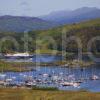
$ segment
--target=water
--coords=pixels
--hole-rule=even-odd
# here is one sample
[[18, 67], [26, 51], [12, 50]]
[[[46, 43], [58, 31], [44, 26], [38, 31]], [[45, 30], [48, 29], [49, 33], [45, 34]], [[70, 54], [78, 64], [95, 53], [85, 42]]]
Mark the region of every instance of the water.
[[[54, 66], [50, 67], [52, 66], [48, 67], [41, 67], [36, 69], [36, 70], [28, 72], [7, 72], [3, 73], [6, 76], [2, 76], [2, 74], [0, 76], [0, 80], [9, 79], [13, 79], [12, 83], [22, 83], [26, 81], [26, 79], [30, 77], [31, 78], [35, 80], [40, 79], [45, 82], [45, 81], [48, 83], [37, 83], [37, 86], [53, 87], [57, 87], [61, 90], [77, 90], [84, 89], [94, 92], [100, 92], [100, 80], [90, 80], [89, 78], [93, 75], [95, 74], [96, 75], [100, 77], [100, 69], [99, 65], [95, 66], [94, 66], [82, 69], [83, 68], [64, 68], [63, 66], [63, 68], [59, 66], [57, 67]], [[81, 83], [79, 87], [67, 86], [66, 87], [62, 86], [61, 85], [56, 83], [57, 82], [51, 82], [51, 78], [54, 76], [57, 76], [62, 79], [64, 79], [69, 75], [75, 76], [73, 77], [76, 79], [71, 79], [66, 81], [74, 80], [77, 81], [75, 80], [84, 79], [89, 79], [87, 80], [86, 80], [82, 83]], [[44, 78], [43, 74], [45, 74], [52, 75], [49, 77], [45, 76]]]
[[17, 58], [13, 57], [5, 58], [4, 60], [8, 62], [39, 62], [44, 63], [42, 62], [46, 63], [49, 63], [57, 61], [61, 61], [62, 60], [62, 56], [57, 55], [53, 56], [55, 55], [51, 55], [47, 54], [49, 55], [45, 54], [40, 54], [42, 55], [32, 55], [34, 56], [30, 58], [26, 58], [16, 57]]
[[[12, 79], [11, 83], [16, 84], [25, 83], [25, 81], [30, 79], [37, 80], [41, 80], [41, 83], [38, 82], [36, 85], [38, 86], [51, 87], [57, 87], [61, 90], [78, 90], [83, 89], [88, 90], [94, 92], [100, 92], [100, 66], [98, 63], [97, 65], [93, 66], [95, 65], [85, 68], [73, 68], [57, 66], [51, 66], [47, 67], [43, 66], [41, 67], [37, 67], [36, 70], [35, 70], [28, 72], [8, 72], [2, 73], [5, 75], [0, 74], [0, 80], [11, 79]], [[31, 62], [47, 62], [45, 63], [59, 61], [63, 58], [60, 56], [43, 55], [37, 55], [37, 58], [36, 55], [34, 55], [33, 58], [21, 59], [13, 58], [5, 59], [6, 61], [15, 62], [24, 62], [22, 61]], [[55, 82], [57, 81], [53, 79], [54, 77], [57, 78], [57, 76], [60, 80], [61, 81], [68, 81], [66, 82], [75, 81], [79, 81], [80, 79], [84, 79], [82, 83], [81, 82], [80, 86], [76, 87], [70, 86], [61, 86], [63, 85], [59, 84], [59, 81]], [[97, 75], [99, 78], [99, 80], [91, 80], [90, 77], [94, 76], [92, 75]], [[73, 76], [69, 79], [68, 80], [68, 76]], [[48, 76], [43, 76], [44, 74], [48, 74]]]
[[54, 55], [56, 56], [52, 55], [43, 54], [41, 55], [34, 55], [32, 61], [35, 62], [44, 62], [48, 63], [62, 60], [62, 56]]

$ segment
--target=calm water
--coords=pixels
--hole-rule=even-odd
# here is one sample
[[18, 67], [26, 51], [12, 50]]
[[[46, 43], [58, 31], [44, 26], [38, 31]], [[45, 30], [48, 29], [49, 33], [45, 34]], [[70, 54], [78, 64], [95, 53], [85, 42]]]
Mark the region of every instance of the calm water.
[[55, 56], [44, 54], [42, 55], [33, 55], [33, 57], [31, 58], [23, 58], [25, 59], [21, 58], [16, 57], [18, 58], [16, 58], [12, 57], [4, 59], [5, 60], [9, 62], [44, 62], [48, 63], [62, 60], [62, 56], [55, 55]]
[[[99, 76], [100, 78], [100, 66], [97, 65], [97, 66], [94, 67], [94, 65], [91, 69], [91, 67], [82, 69], [80, 68], [73, 68], [75, 69], [69, 68], [61, 68], [60, 66], [58, 67], [44, 67], [36, 68], [36, 70], [28, 72], [10, 72], [2, 73], [6, 75], [5, 77], [0, 77], [0, 80], [4, 79], [2, 78], [10, 79], [12, 78], [13, 79], [13, 83], [20, 83], [25, 81], [26, 79], [26, 77], [31, 77], [33, 79], [37, 79], [46, 80], [50, 81], [51, 80], [50, 78], [54, 76], [57, 76], [63, 79], [67, 77], [69, 75], [73, 75], [76, 81], [77, 80], [78, 80], [82, 78], [86, 79], [91, 77], [94, 74]], [[42, 86], [46, 86], [57, 87], [62, 90], [76, 90], [85, 89], [95, 92], [100, 92], [100, 80], [86, 80], [82, 83], [81, 84], [78, 88], [77, 88], [69, 86], [64, 87], [59, 85], [60, 84], [54, 83], [47, 83], [43, 84], [42, 82], [42, 84], [38, 84], [36, 85]], [[44, 77], [41, 75], [46, 74], [51, 75], [51, 77]]]
[[[56, 67], [58, 66], [41, 67], [37, 67], [36, 70], [35, 70], [28, 72], [9, 72], [3, 73], [4, 75], [3, 77], [1, 73], [0, 76], [0, 80], [9, 79], [13, 79], [12, 83], [16, 83], [18, 84], [26, 81], [27, 79], [27, 78], [31, 77], [32, 79], [37, 80], [39, 79], [43, 81], [43, 83], [42, 84], [38, 83], [37, 82], [37, 86], [53, 87], [57, 87], [61, 90], [77, 90], [84, 89], [95, 92], [100, 92], [100, 66], [98, 63], [97, 65], [88, 67], [89, 68], [82, 68], [84, 69], [77, 67], [79, 68], [68, 68], [70, 67], [65, 68], [60, 66]], [[38, 55], [36, 59], [36, 56], [33, 56], [33, 58], [27, 59], [26, 60], [20, 59], [21, 60], [13, 58], [7, 59], [5, 60], [8, 61], [25, 61], [30, 62], [28, 61], [37, 62], [50, 62], [57, 61], [62, 59], [62, 57], [58, 56], [52, 57], [54, 56], [44, 55]], [[59, 80], [66, 80], [66, 76], [67, 78], [68, 76], [72, 76], [72, 78], [66, 81], [72, 81], [70, 80], [77, 81], [81, 79], [85, 79], [84, 80], [80, 85], [81, 86], [74, 88], [76, 87], [70, 86], [65, 86], [65, 87], [60, 85], [56, 82], [55, 81], [55, 80], [51, 82], [51, 81], [54, 77], [58, 78], [57, 77], [61, 79]], [[94, 76], [92, 75], [97, 75], [99, 78], [99, 80], [90, 80], [90, 77]], [[49, 76], [44, 76], [42, 75], [46, 74]]]

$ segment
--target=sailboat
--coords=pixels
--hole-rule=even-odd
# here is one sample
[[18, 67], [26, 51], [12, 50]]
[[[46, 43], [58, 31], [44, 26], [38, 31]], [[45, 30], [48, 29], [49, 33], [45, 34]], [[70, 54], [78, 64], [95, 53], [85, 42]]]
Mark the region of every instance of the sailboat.
[[98, 77], [95, 73], [96, 70], [95, 67], [92, 67], [92, 76], [89, 78], [92, 80], [99, 80], [99, 75]]

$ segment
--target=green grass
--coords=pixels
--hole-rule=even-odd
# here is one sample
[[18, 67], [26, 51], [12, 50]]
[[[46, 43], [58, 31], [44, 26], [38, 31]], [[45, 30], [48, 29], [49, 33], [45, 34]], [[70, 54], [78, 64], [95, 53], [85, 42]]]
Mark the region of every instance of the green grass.
[[9, 71], [18, 72], [23, 71], [21, 72], [26, 71], [30, 71], [31, 70], [30, 67], [28, 68], [25, 67], [35, 65], [34, 63], [28, 62], [10, 62], [0, 61], [0, 72], [4, 71], [5, 72]]
[[83, 92], [78, 91], [80, 92], [66, 91], [48, 91], [36, 90], [20, 89], [0, 89], [0, 100], [100, 100], [100, 93]]

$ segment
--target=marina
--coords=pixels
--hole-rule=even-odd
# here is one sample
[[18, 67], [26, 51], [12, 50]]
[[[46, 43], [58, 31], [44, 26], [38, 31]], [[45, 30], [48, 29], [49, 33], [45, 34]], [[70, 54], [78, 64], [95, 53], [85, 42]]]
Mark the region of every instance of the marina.
[[[4, 87], [5, 88], [9, 87], [14, 88], [32, 88], [34, 87], [47, 88], [51, 87], [56, 88], [60, 90], [80, 90], [82, 89], [91, 91], [96, 92], [100, 92], [100, 67], [99, 69], [100, 64], [97, 64], [86, 67], [82, 67], [78, 66], [72, 67], [66, 63], [67, 64], [57, 66], [51, 65], [53, 66], [46, 66], [46, 64], [43, 66], [32, 66], [32, 65], [30, 66], [24, 67], [28, 69], [30, 68], [31, 70], [26, 71], [22, 71], [22, 66], [19, 67], [19, 71], [18, 72], [8, 71], [3, 71], [3, 67], [2, 70], [2, 72], [0, 72], [0, 87]], [[12, 63], [17, 62], [33, 62], [38, 63], [36, 62], [45, 63], [51, 63], [51, 64], [56, 61], [61, 61], [62, 59], [62, 57], [61, 56], [43, 55], [31, 55], [31, 58], [30, 55], [27, 53], [19, 53], [21, 54], [7, 55], [6, 55], [4, 59], [2, 59], [3, 61]]]
[[100, 73], [99, 73], [100, 71], [99, 66], [84, 68], [78, 68], [62, 67], [58, 66], [58, 67], [56, 66], [52, 67], [48, 66], [50, 67], [43, 66], [45, 67], [37, 67], [36, 70], [32, 71], [24, 72], [6, 72], [0, 73], [0, 87], [16, 87], [16, 88], [18, 87], [31, 88], [35, 86], [42, 87], [55, 87], [59, 89], [60, 90], [76, 90], [85, 89], [90, 91], [99, 92], [100, 92]]

